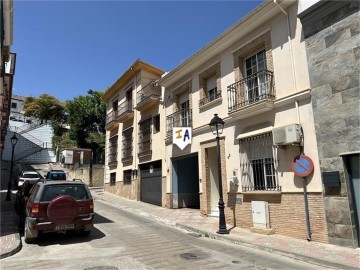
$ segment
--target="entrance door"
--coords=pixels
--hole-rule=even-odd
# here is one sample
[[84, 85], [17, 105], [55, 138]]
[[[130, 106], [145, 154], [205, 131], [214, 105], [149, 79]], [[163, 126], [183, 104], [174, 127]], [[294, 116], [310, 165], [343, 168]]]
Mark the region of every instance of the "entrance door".
[[348, 168], [350, 179], [349, 178], [351, 185], [352, 183], [353, 198], [353, 202], [355, 210], [357, 221], [356, 227], [357, 229], [358, 242], [358, 246], [360, 246], [360, 230], [359, 226], [360, 222], [360, 179], [359, 168], [360, 162], [359, 155], [355, 155], [353, 156], [349, 156], [348, 159], [349, 168]]
[[160, 206], [162, 206], [162, 180], [161, 161], [157, 161], [159, 162], [154, 162], [140, 165], [141, 177], [141, 184], [140, 199], [141, 201]]
[[217, 148], [215, 147], [211, 147], [213, 148], [208, 148], [208, 156], [209, 172], [209, 176], [211, 195], [210, 201], [211, 205], [211, 211], [210, 215], [213, 216], [218, 216], [219, 214], [218, 201], [219, 203], [219, 186], [218, 171], [217, 152]]

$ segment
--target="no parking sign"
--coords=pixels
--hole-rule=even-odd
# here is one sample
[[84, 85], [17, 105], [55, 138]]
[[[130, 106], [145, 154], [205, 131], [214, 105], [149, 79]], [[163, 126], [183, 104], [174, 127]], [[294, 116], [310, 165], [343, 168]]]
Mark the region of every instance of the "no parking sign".
[[295, 175], [299, 176], [300, 177], [304, 177], [308, 176], [313, 172], [314, 168], [313, 162], [312, 162], [311, 158], [303, 154], [300, 154], [300, 155], [294, 158], [291, 164], [291, 168]]

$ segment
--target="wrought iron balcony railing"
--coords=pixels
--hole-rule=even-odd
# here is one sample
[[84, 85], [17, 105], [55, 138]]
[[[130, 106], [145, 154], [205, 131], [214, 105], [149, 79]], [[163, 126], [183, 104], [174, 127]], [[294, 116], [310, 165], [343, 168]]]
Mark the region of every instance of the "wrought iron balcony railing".
[[161, 95], [161, 87], [159, 86], [155, 86], [155, 82], [151, 82], [145, 86], [138, 92], [137, 97], [136, 109], [141, 110], [146, 108], [147, 107], [157, 103], [160, 99]]
[[151, 133], [151, 129], [146, 129], [139, 133], [139, 141], [138, 145], [139, 149], [138, 156], [141, 157], [147, 156], [152, 154], [152, 146]]
[[106, 117], [106, 121], [105, 126], [108, 127], [115, 123], [118, 116], [118, 111], [113, 111], [109, 113], [108, 113]]
[[119, 105], [118, 110], [118, 115], [117, 119], [118, 121], [122, 121], [123, 119], [127, 119], [129, 117], [133, 116], [133, 114], [134, 114], [132, 101], [125, 101]]
[[122, 162], [127, 162], [132, 161], [133, 155], [133, 149], [132, 144], [133, 138], [131, 137], [127, 138], [125, 138], [122, 142], [123, 145], [122, 150]]
[[275, 95], [273, 79], [273, 72], [265, 70], [266, 71], [261, 71], [251, 75], [227, 87], [228, 95], [228, 108], [229, 112], [234, 111], [246, 106], [257, 103], [263, 100], [275, 100]]
[[117, 155], [118, 155], [117, 151], [111, 151], [108, 156], [108, 164], [111, 165], [117, 164]]
[[218, 92], [217, 87], [215, 87], [207, 92], [207, 96], [199, 101], [199, 107], [200, 107], [210, 102], [221, 98], [221, 91], [219, 91]]
[[173, 127], [191, 127], [192, 125], [192, 110], [190, 109], [186, 109], [188, 110], [181, 110], [170, 115], [166, 117], [166, 121], [167, 131], [168, 135], [172, 133]]

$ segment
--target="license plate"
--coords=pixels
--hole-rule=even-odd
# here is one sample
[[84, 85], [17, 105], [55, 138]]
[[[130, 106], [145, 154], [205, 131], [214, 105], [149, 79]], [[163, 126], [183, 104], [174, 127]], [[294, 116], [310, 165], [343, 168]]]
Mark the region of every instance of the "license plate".
[[55, 226], [55, 230], [65, 230], [74, 229], [74, 224], [67, 224], [65, 225], [57, 225]]

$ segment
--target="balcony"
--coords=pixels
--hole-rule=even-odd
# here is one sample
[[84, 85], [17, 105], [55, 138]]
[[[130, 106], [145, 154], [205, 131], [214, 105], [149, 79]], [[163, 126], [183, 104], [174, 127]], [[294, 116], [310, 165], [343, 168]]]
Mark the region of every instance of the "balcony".
[[132, 142], [132, 136], [131, 138], [127, 138], [123, 140], [122, 155], [122, 162], [124, 163], [128, 163], [132, 162], [133, 158], [132, 151], [133, 153]]
[[129, 120], [133, 119], [134, 115], [134, 111], [133, 109], [132, 102], [130, 101], [126, 101], [121, 104], [120, 105], [118, 109], [118, 114], [117, 121], [123, 123]]
[[151, 133], [151, 129], [147, 129], [142, 132], [139, 133], [139, 141], [138, 145], [139, 149], [138, 156], [139, 158], [143, 158], [148, 157], [152, 155], [152, 146]]
[[192, 110], [190, 109], [186, 109], [188, 110], [182, 110], [174, 113], [166, 117], [167, 136], [172, 136], [172, 132], [174, 127], [191, 127], [192, 125]]
[[272, 110], [274, 107], [275, 94], [273, 76], [273, 72], [269, 71], [260, 71], [250, 76], [227, 87], [228, 95], [228, 110], [229, 116], [237, 119], [241, 119], [245, 118], [262, 113]]
[[199, 107], [202, 107], [208, 104], [213, 102], [213, 101], [221, 99], [221, 91], [218, 91], [217, 87], [214, 88], [208, 91], [208, 95], [204, 98], [199, 101]]
[[137, 104], [135, 108], [135, 109], [139, 111], [143, 111], [149, 108], [159, 104], [161, 96], [160, 94], [161, 92], [161, 88], [159, 87], [154, 87], [152, 82], [144, 87], [139, 93], [138, 91]]
[[117, 151], [110, 151], [109, 155], [108, 156], [108, 166], [117, 166]]
[[106, 117], [105, 129], [108, 130], [118, 126], [117, 118], [118, 116], [118, 111], [113, 111], [109, 113], [108, 113]]

